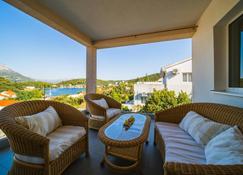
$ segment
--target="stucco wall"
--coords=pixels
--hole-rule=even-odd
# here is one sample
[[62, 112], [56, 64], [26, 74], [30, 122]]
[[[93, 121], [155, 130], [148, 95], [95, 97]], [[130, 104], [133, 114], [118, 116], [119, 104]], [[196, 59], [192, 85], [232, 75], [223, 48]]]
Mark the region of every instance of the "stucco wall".
[[[183, 82], [183, 73], [192, 73], [192, 60], [190, 59], [184, 62], [170, 67], [166, 69], [168, 75], [167, 78], [167, 88], [176, 92], [176, 94], [177, 94], [182, 91], [185, 92], [191, 96], [192, 90], [192, 82]], [[172, 72], [175, 69], [179, 70], [178, 71], [176, 75], [173, 75]]]
[[[215, 81], [214, 77], [215, 73], [214, 62], [215, 64], [214, 53], [214, 26], [238, 3], [243, 3], [238, 0], [213, 0], [203, 14], [198, 22], [198, 28], [192, 39], [192, 69], [193, 75], [192, 73], [193, 85], [193, 102], [211, 102], [220, 103], [242, 107], [243, 107], [243, 98], [239, 97], [217, 94], [211, 91], [215, 89]], [[220, 64], [220, 58], [215, 59], [218, 60], [217, 64]], [[225, 65], [225, 69], [227, 72], [227, 68]]]

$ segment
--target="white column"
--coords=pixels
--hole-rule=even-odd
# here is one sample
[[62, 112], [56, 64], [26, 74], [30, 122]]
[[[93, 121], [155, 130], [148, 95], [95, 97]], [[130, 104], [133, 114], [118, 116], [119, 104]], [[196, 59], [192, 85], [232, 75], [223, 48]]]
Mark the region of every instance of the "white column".
[[94, 47], [91, 46], [86, 48], [86, 93], [95, 93], [96, 91], [96, 86], [97, 70], [97, 55], [96, 57], [97, 53], [97, 49]]

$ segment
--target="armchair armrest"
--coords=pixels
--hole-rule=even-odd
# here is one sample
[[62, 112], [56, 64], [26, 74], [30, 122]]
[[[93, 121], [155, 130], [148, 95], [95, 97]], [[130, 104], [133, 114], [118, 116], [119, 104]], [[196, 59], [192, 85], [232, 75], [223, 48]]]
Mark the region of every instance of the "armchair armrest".
[[35, 133], [17, 124], [11, 123], [3, 123], [5, 124], [1, 124], [1, 129], [3, 130], [7, 137], [12, 150], [16, 153], [18, 154], [27, 155], [44, 158], [47, 163], [49, 160], [49, 139], [45, 137]]
[[88, 99], [86, 99], [88, 108], [91, 114], [99, 116], [106, 116], [106, 109], [102, 107], [99, 105], [98, 105], [92, 101]]
[[110, 108], [114, 108], [121, 109], [121, 105], [122, 107], [121, 103], [120, 103], [114, 99], [110, 97], [106, 96], [105, 99], [107, 102]]
[[165, 162], [164, 165], [164, 170], [166, 175], [242, 175], [243, 170], [243, 166], [241, 165], [205, 165], [189, 164], [174, 162]]

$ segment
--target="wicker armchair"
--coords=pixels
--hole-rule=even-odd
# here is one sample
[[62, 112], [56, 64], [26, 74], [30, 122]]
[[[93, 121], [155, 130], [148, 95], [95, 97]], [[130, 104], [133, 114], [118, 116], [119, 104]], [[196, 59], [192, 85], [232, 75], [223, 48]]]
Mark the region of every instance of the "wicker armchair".
[[[100, 94], [94, 94], [90, 93], [92, 94], [86, 94], [85, 97], [84, 97], [87, 104], [87, 108], [89, 112], [91, 115], [89, 121], [89, 128], [98, 129], [106, 123], [111, 119], [119, 114], [120, 114], [121, 110], [121, 103], [120, 103], [113, 99], [107, 96]], [[104, 98], [106, 101], [109, 107], [109, 109], [106, 109], [98, 105], [91, 100], [97, 100], [102, 98]], [[117, 109], [117, 112], [113, 113], [109, 113], [110, 109], [111, 111], [113, 109]]]
[[[39, 157], [44, 159], [44, 164], [33, 164], [22, 162], [15, 158], [11, 169], [9, 174], [20, 175], [59, 175], [76, 159], [83, 153], [87, 153], [85, 154], [88, 155], [88, 119], [78, 110], [68, 105], [57, 102], [51, 101], [44, 101], [39, 100], [35, 101], [30, 101], [17, 103], [9, 106], [5, 108], [0, 111], [0, 127], [7, 137], [9, 141], [11, 149], [14, 153], [28, 156], [32, 156]], [[49, 155], [49, 139], [33, 132], [16, 123], [14, 119], [15, 117], [22, 116], [31, 115], [40, 112], [44, 110], [50, 106], [54, 107], [62, 121], [63, 125], [81, 126], [86, 129], [86, 134], [66, 150], [57, 158], [51, 161]]]
[[[190, 111], [194, 111], [210, 119], [220, 123], [224, 123], [232, 126], [237, 125], [243, 133], [243, 109], [235, 107], [218, 104], [206, 103], [195, 103], [183, 105], [163, 111], [157, 112], [155, 115], [155, 122], [165, 122], [174, 123], [178, 124], [186, 114]], [[164, 174], [167, 175], [226, 175], [243, 175], [243, 165], [219, 165], [193, 164], [189, 164], [181, 162], [164, 162]], [[157, 128], [155, 128], [155, 143], [159, 149], [163, 158], [165, 158], [165, 154], [166, 154], [164, 142]]]

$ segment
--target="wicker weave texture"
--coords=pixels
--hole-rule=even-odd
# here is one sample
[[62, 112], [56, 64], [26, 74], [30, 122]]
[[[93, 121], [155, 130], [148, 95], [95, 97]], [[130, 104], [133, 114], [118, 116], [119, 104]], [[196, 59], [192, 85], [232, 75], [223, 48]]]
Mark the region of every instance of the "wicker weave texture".
[[107, 116], [106, 109], [98, 105], [91, 100], [97, 100], [103, 98], [105, 99], [107, 103], [110, 108], [114, 108], [121, 109], [121, 103], [120, 103], [112, 98], [109, 97], [102, 94], [98, 94], [90, 93], [91, 94], [86, 94], [84, 98], [87, 104], [88, 112], [89, 110], [90, 114], [100, 116], [104, 116], [104, 121], [100, 120], [95, 120], [91, 118], [89, 124], [90, 128], [97, 129], [98, 129], [110, 120], [112, 118], [108, 118]]
[[[155, 116], [155, 122], [160, 122], [158, 121], [164, 122], [179, 123], [186, 114], [186, 113], [190, 111], [194, 111], [214, 121], [230, 125], [232, 126], [237, 125], [242, 132], [243, 130], [243, 109], [235, 107], [220, 104], [208, 103], [194, 103], [190, 104], [183, 105], [163, 111], [157, 112]], [[209, 165], [189, 164], [177, 162], [165, 162], [163, 168], [164, 166], [164, 174], [167, 175], [243, 175], [243, 165]], [[155, 142], [164, 160], [165, 154], [165, 147], [164, 142], [160, 134], [155, 127]]]
[[[29, 101], [17, 103], [9, 106], [0, 111], [0, 127], [7, 137], [9, 141], [12, 150], [16, 153], [24, 155], [29, 155], [38, 157], [42, 157], [45, 161], [43, 168], [34, 168], [32, 166], [21, 164], [15, 161], [11, 169], [10, 174], [19, 174], [23, 175], [32, 174], [42, 174], [49, 175], [53, 174], [57, 175], [62, 173], [69, 164], [77, 158], [80, 154], [85, 152], [88, 153], [88, 118], [84, 115], [77, 109], [65, 104], [57, 102], [51, 101], [36, 100], [34, 101]], [[58, 158], [52, 161], [49, 160], [49, 139], [33, 132], [16, 123], [14, 119], [16, 117], [30, 115], [40, 112], [44, 110], [50, 106], [54, 107], [62, 121], [63, 125], [83, 126], [86, 130], [86, 135], [84, 136], [68, 149]]]
[[[108, 127], [119, 118], [122, 114], [111, 120], [103, 126], [101, 128], [99, 131], [98, 135], [100, 139], [105, 145], [105, 152], [103, 162], [104, 163], [114, 171], [123, 172], [128, 172], [136, 170], [138, 170], [141, 160], [141, 156], [144, 142], [147, 140], [149, 133], [150, 124], [151, 120], [149, 116], [146, 116], [146, 120], [144, 125], [143, 130], [140, 136], [136, 138], [129, 140], [114, 140], [109, 138], [105, 133], [106, 128]], [[108, 159], [109, 155], [110, 155], [122, 158], [128, 160], [133, 161], [133, 164], [128, 166], [120, 166], [113, 163]]]

